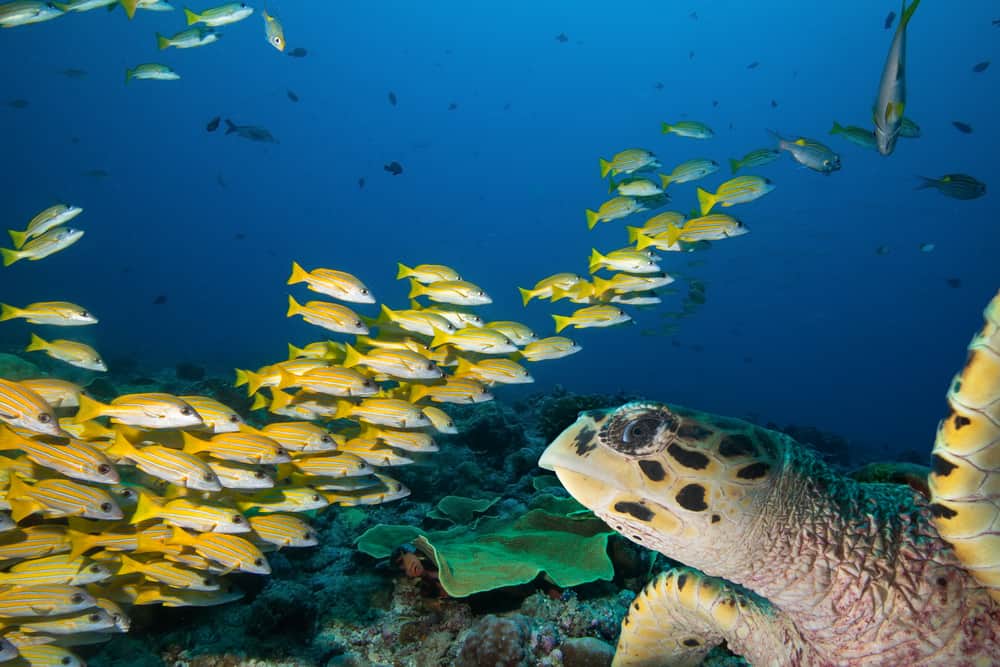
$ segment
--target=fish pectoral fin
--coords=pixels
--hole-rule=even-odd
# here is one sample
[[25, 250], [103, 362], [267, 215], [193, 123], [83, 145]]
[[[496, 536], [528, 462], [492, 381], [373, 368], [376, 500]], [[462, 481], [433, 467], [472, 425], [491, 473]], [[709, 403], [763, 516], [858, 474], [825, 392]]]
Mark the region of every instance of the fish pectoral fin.
[[32, 605], [31, 608], [34, 614], [39, 616], [43, 616], [48, 615], [54, 610], [54, 606]]

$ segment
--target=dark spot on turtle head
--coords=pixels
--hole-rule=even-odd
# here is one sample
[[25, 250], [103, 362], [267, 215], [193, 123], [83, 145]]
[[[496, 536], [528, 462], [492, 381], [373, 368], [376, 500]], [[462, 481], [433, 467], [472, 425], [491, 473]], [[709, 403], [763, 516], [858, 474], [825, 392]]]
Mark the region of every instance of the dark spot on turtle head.
[[932, 470], [933, 474], [943, 477], [947, 476], [959, 466], [943, 458], [937, 454], [932, 454]]
[[658, 461], [652, 460], [640, 460], [638, 464], [642, 472], [652, 481], [662, 481], [665, 477], [665, 472], [662, 465]]
[[932, 503], [930, 506], [931, 514], [936, 518], [950, 519], [957, 516], [957, 512], [947, 507], [937, 503]]
[[682, 574], [678, 575], [676, 585], [677, 583], [677, 591], [683, 591], [687, 581], [687, 573]]
[[683, 438], [697, 440], [704, 440], [711, 436], [715, 431], [692, 421], [685, 421], [677, 431], [678, 437]]
[[959, 415], [955, 415], [954, 420], [954, 424], [956, 431], [970, 424], [971, 424], [971, 420], [966, 417]]
[[688, 450], [680, 447], [673, 442], [668, 448], [668, 453], [683, 466], [695, 470], [703, 470], [708, 466], [709, 462], [708, 457], [701, 453]]
[[682, 641], [684, 646], [689, 647], [695, 647], [700, 646], [699, 640], [694, 638], [687, 638]]
[[752, 441], [748, 436], [740, 434], [741, 435], [729, 435], [723, 438], [719, 446], [719, 454], [724, 457], [729, 458], [740, 456], [754, 456], [757, 452]]
[[583, 427], [574, 439], [574, 445], [577, 455], [582, 456], [596, 448], [596, 444], [595, 439], [596, 431], [588, 427]]
[[708, 508], [705, 499], [705, 488], [699, 484], [688, 484], [679, 491], [676, 496], [676, 500], [680, 506], [687, 510], [697, 512], [703, 511]]
[[770, 468], [769, 464], [762, 462], [757, 462], [744, 467], [737, 471], [737, 478], [752, 480], [753, 479], [758, 479], [766, 476]]
[[714, 523], [718, 523], [721, 519], [720, 515], [714, 513], [711, 517], [711, 522]]
[[615, 504], [613, 508], [617, 512], [629, 515], [641, 521], [648, 522], [656, 515], [650, 509], [641, 503], [622, 501]]

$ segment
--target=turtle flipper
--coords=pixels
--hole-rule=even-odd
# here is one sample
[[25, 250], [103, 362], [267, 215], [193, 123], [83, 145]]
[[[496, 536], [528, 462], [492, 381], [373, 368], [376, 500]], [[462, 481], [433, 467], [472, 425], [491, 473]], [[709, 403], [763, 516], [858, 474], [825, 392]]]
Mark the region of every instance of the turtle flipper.
[[935, 526], [942, 538], [952, 545], [957, 556], [973, 577], [990, 589], [994, 599], [1000, 602], [1000, 292], [984, 310], [985, 325], [969, 345], [969, 354], [965, 367], [953, 380], [947, 396], [951, 412], [939, 425], [932, 457], [932, 469], [929, 482]]
[[730, 649], [757, 664], [766, 665], [791, 664], [792, 653], [782, 639], [795, 630], [784, 622], [783, 616], [764, 601], [744, 592], [726, 580], [707, 576], [692, 568], [678, 567], [659, 575], [647, 585], [634, 600], [624, 620], [612, 667], [697, 667], [714, 647], [725, 641]]

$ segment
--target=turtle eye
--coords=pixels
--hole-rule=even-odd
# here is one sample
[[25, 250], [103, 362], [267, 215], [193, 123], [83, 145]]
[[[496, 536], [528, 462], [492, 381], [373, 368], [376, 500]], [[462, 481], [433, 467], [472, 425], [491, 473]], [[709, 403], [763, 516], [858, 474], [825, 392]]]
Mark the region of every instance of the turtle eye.
[[42, 413], [37, 416], [37, 420], [39, 423], [46, 424], [50, 423], [52, 420], [52, 416], [47, 413]]
[[676, 425], [678, 419], [665, 408], [660, 408], [629, 406], [616, 413], [601, 430], [599, 437], [604, 444], [622, 453], [632, 455], [646, 455], [661, 450], [672, 438], [673, 434], [672, 427]]
[[105, 502], [100, 505], [100, 510], [105, 513], [110, 513], [113, 509], [113, 505], [109, 502]]

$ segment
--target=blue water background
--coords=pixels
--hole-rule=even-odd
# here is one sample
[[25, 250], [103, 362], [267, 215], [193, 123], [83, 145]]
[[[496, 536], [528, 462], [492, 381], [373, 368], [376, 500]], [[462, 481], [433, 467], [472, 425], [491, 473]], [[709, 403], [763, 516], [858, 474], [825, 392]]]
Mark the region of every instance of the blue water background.
[[[80, 302], [101, 317], [98, 327], [40, 332], [91, 341], [111, 360], [132, 357], [147, 368], [191, 361], [219, 371], [258, 366], [283, 358], [286, 342], [307, 343], [323, 333], [285, 316], [289, 262], [354, 271], [391, 307], [406, 306], [406, 284], [394, 281], [396, 261], [449, 263], [494, 296], [487, 319], [520, 319], [542, 334], [552, 333], [551, 312], [569, 314], [567, 302], [522, 307], [516, 289], [557, 271], [586, 272], [590, 247], [608, 250], [626, 245], [624, 225], [641, 223], [648, 215], [586, 229], [584, 211], [607, 198], [596, 160], [635, 145], [656, 151], [666, 167], [697, 156], [725, 161], [771, 143], [764, 128], [825, 140], [842, 155], [843, 171], [823, 177], [787, 159], [752, 172], [773, 178], [778, 189], [758, 202], [732, 209], [753, 232], [691, 255], [666, 254], [664, 269], [706, 282], [708, 302], [672, 336], [641, 337], [641, 329], [670, 322], [660, 314], [678, 310], [686, 288], [653, 311], [631, 309], [639, 326], [571, 333], [585, 349], [575, 357], [531, 366], [540, 390], [559, 384], [575, 391], [626, 391], [716, 412], [818, 426], [849, 436], [872, 452], [929, 449], [946, 389], [1000, 277], [1000, 234], [996, 174], [1000, 29], [990, 26], [994, 2], [923, 2], [909, 30], [909, 114], [925, 134], [886, 159], [826, 134], [832, 121], [865, 126], [891, 35], [881, 24], [894, 2], [631, 2], [626, 6], [592, 2], [283, 2], [268, 5], [284, 24], [289, 46], [309, 49], [306, 59], [286, 57], [264, 42], [261, 14], [223, 29], [223, 40], [206, 48], [157, 52], [154, 33], [182, 30], [184, 14], [139, 12], [134, 22], [101, 10], [0, 33], [0, 100], [26, 98], [28, 109], [0, 106], [6, 195], [0, 202], [3, 225], [15, 228], [56, 200], [83, 205], [84, 240], [61, 255], [0, 270], [0, 300], [17, 304], [56, 298]], [[968, 203], [914, 188], [917, 174], [935, 176], [964, 171], [988, 182], [988, 196]], [[204, 130], [214, 115], [268, 128], [281, 143], [260, 144]], [[716, 139], [704, 142], [659, 134], [661, 120], [698, 119], [716, 128]], [[178, 82], [123, 81], [126, 67], [144, 62], [163, 62], [183, 75]], [[29, 327], [11, 322], [0, 327], [0, 343], [26, 343]], [[671, 187], [677, 211], [694, 207], [694, 183]], [[89, 71], [85, 79], [70, 79], [58, 73], [69, 66]], [[395, 178], [381, 168], [394, 159], [406, 170]], [[950, 125], [957, 118], [976, 130], [963, 136]], [[729, 176], [726, 168], [702, 184], [713, 187]], [[980, 75], [971, 66], [982, 60], [998, 61]], [[501, 388], [497, 395], [513, 399], [526, 390]], [[106, 169], [107, 179], [84, 174]]]

